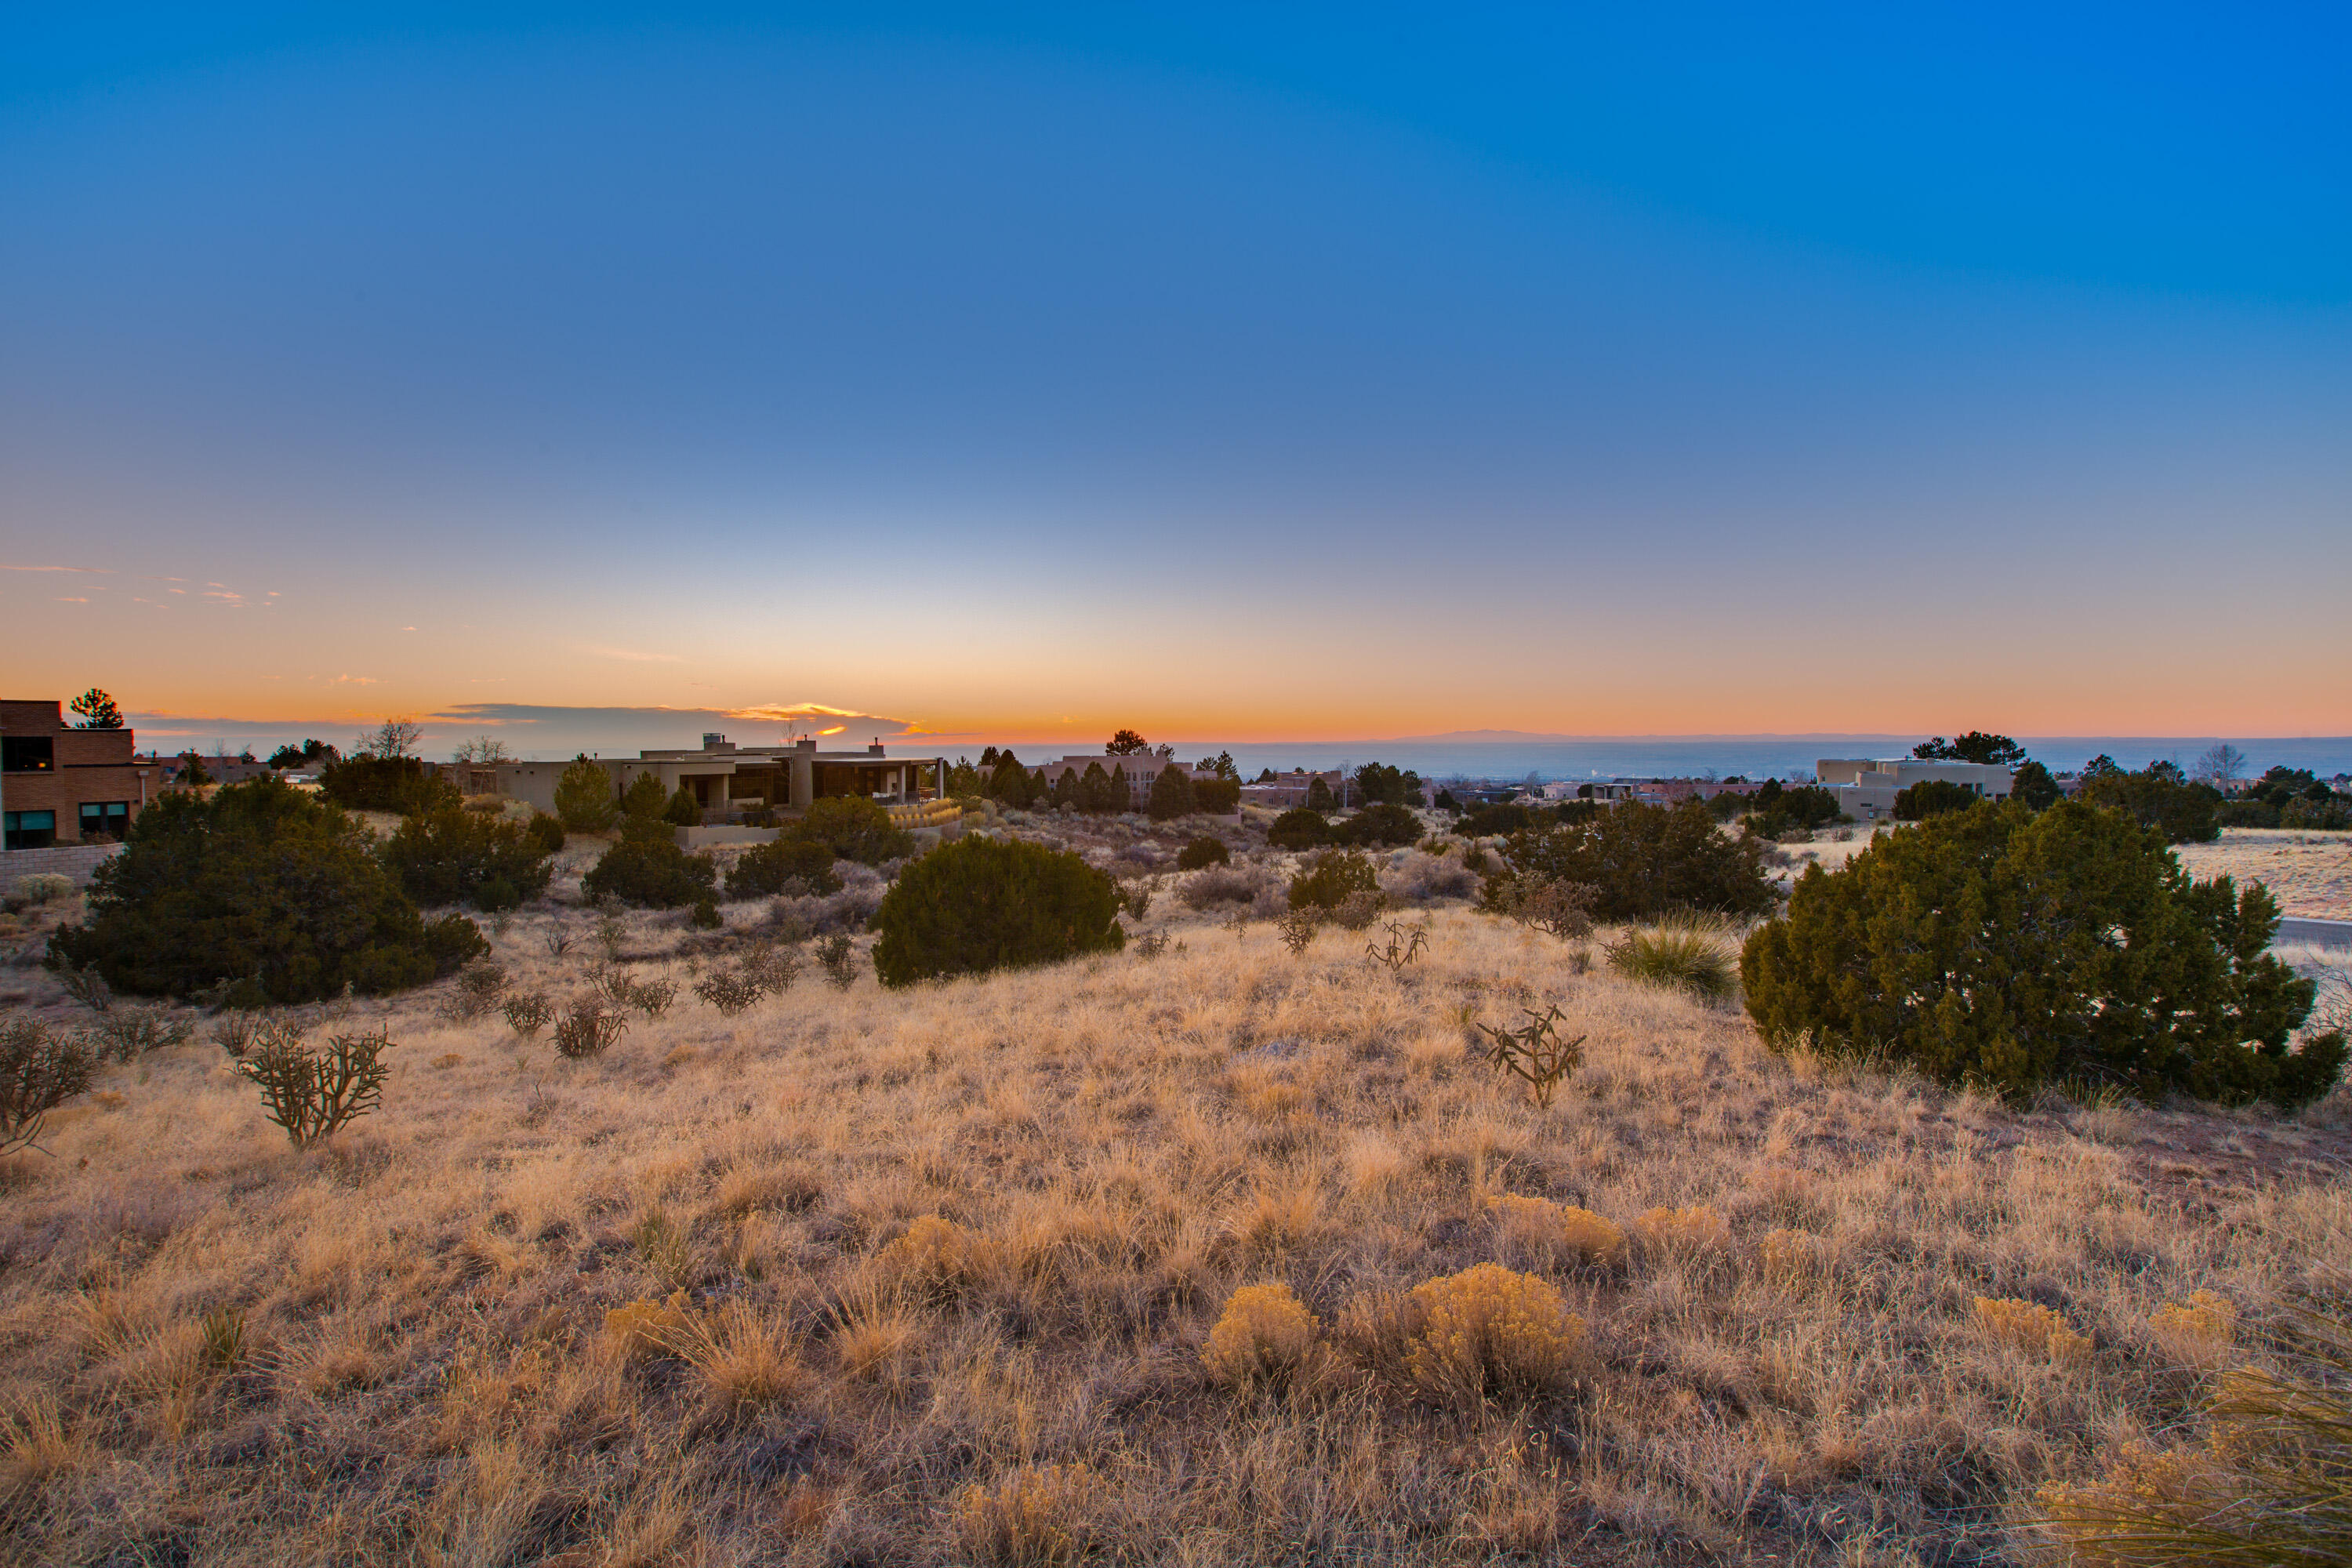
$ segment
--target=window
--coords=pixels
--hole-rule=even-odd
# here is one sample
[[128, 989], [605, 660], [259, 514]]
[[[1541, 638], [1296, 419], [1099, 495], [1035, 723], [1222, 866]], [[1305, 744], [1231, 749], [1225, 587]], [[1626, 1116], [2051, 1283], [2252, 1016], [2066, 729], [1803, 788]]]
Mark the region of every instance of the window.
[[129, 803], [122, 801], [112, 802], [81, 803], [79, 809], [79, 832], [84, 842], [103, 838], [121, 839], [126, 832], [129, 819]]
[[10, 850], [50, 847], [55, 841], [55, 812], [44, 810], [5, 813], [5, 847]]
[[54, 741], [48, 736], [12, 736], [0, 739], [0, 770], [11, 773], [52, 771]]

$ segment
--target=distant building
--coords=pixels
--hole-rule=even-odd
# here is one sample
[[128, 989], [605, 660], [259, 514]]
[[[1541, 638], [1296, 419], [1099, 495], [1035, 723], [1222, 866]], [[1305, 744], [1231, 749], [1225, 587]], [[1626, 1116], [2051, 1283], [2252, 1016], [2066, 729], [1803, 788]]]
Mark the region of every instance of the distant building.
[[0, 700], [0, 816], [5, 816], [5, 847], [11, 850], [119, 840], [151, 800], [162, 781], [163, 767], [136, 758], [134, 732], [131, 729], [83, 730], [65, 723], [62, 703], [55, 700]]
[[[711, 820], [724, 820], [749, 811], [773, 810], [787, 815], [804, 810], [814, 799], [857, 795], [892, 807], [938, 800], [943, 792], [947, 762], [940, 756], [890, 756], [878, 742], [861, 752], [819, 752], [814, 739], [772, 747], [738, 747], [722, 735], [708, 732], [698, 749], [644, 750], [635, 759], [596, 759], [619, 794], [645, 773], [655, 777], [667, 795], [684, 787]], [[553, 814], [556, 785], [571, 762], [507, 762], [440, 764], [439, 772], [465, 794], [506, 795]]]
[[1874, 760], [1825, 758], [1816, 763], [1816, 774], [1836, 799], [1842, 812], [1862, 822], [1889, 819], [1894, 814], [1895, 796], [1912, 784], [1935, 780], [1957, 784], [1987, 799], [2006, 800], [2012, 789], [2014, 771], [2002, 765], [1904, 758]]
[[1342, 802], [1342, 790], [1346, 785], [1345, 774], [1338, 769], [1314, 773], [1297, 768], [1289, 773], [1276, 774], [1273, 779], [1241, 785], [1241, 803], [1286, 810], [1306, 805], [1315, 780], [1322, 780], [1335, 807]]
[[1040, 773], [1048, 791], [1056, 786], [1064, 773], [1084, 773], [1088, 766], [1100, 766], [1107, 775], [1121, 775], [1128, 789], [1131, 810], [1147, 808], [1150, 788], [1167, 767], [1176, 767], [1193, 781], [1219, 777], [1213, 771], [1198, 770], [1155, 753], [1118, 754], [1093, 753], [1070, 755], [1041, 764], [1034, 772]]

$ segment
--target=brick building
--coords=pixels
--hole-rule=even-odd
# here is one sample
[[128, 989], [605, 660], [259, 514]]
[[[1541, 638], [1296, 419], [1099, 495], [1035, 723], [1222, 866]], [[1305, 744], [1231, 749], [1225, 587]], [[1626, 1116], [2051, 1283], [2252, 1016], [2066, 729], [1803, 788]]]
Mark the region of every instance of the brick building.
[[5, 816], [5, 848], [12, 850], [120, 839], [163, 781], [165, 768], [134, 758], [134, 733], [130, 729], [86, 730], [70, 727], [64, 720], [62, 704], [55, 700], [0, 700], [0, 816]]

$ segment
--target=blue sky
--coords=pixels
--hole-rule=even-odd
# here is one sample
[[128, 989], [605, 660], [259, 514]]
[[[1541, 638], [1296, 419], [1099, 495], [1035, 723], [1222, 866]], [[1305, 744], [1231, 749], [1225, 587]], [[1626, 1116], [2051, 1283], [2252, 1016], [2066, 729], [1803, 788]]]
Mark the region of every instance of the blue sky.
[[20, 23], [0, 74], [2, 560], [0, 596], [44, 650], [16, 675], [63, 692], [101, 679], [142, 710], [324, 717], [480, 702], [733, 708], [810, 701], [993, 733], [1084, 734], [1124, 715], [1157, 732], [1347, 737], [1493, 726], [1569, 732], [2002, 729], [2025, 734], [2352, 731], [2337, 631], [2352, 579], [2352, 23], [2323, 7], [1630, 9], [990, 8], [131, 10], [97, 5]]

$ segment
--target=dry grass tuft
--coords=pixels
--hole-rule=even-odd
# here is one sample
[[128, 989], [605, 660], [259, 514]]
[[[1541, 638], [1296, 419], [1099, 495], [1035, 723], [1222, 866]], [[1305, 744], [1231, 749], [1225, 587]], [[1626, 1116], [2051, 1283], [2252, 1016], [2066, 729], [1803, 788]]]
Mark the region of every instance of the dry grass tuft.
[[1644, 1212], [1634, 1221], [1634, 1232], [1646, 1248], [1664, 1255], [1689, 1256], [1718, 1251], [1729, 1245], [1729, 1227], [1720, 1214], [1710, 1206], [1702, 1205], [1682, 1208], [1654, 1207]]
[[1019, 1466], [992, 1486], [969, 1486], [957, 1499], [955, 1512], [959, 1542], [968, 1561], [992, 1568], [1063, 1568], [1086, 1557], [1091, 1545], [1093, 1515], [1103, 1489], [1095, 1472], [1084, 1464]]

